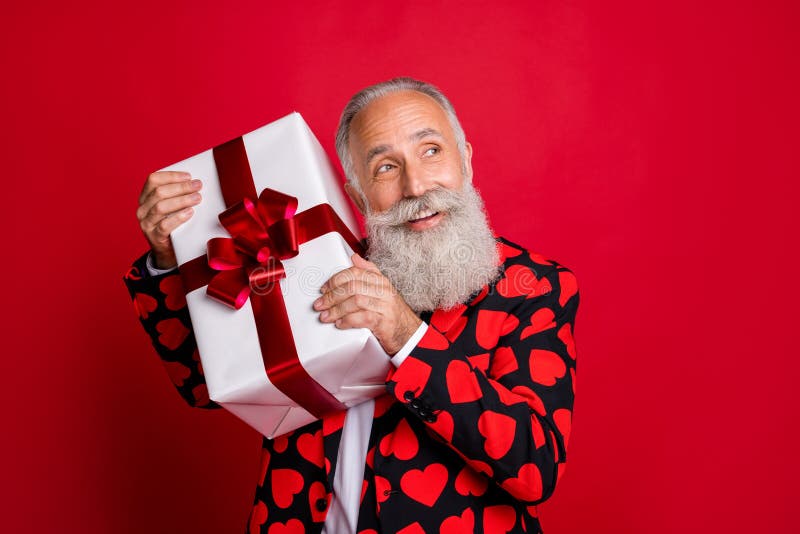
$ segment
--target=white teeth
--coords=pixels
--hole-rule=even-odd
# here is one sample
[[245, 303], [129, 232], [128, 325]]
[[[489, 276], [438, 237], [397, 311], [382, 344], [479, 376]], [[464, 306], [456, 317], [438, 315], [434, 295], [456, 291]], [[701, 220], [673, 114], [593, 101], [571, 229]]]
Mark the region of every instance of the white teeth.
[[428, 217], [436, 213], [435, 211], [428, 209], [427, 210], [423, 210], [419, 212], [411, 219], [412, 221]]

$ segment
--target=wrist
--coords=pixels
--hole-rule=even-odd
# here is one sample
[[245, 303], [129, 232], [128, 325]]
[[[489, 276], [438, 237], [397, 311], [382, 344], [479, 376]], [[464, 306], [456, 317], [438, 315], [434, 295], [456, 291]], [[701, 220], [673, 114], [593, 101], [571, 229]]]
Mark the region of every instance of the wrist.
[[419, 328], [423, 321], [415, 314], [409, 308], [407, 313], [404, 318], [394, 337], [392, 351], [386, 353], [391, 356], [395, 354], [403, 348]]

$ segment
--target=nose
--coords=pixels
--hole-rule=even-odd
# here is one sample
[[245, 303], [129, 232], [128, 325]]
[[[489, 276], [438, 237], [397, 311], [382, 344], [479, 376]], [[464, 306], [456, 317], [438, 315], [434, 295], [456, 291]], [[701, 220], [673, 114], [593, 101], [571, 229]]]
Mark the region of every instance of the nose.
[[403, 169], [403, 196], [407, 198], [410, 197], [418, 197], [427, 192], [430, 187], [429, 181], [420, 166], [412, 162], [406, 164]]

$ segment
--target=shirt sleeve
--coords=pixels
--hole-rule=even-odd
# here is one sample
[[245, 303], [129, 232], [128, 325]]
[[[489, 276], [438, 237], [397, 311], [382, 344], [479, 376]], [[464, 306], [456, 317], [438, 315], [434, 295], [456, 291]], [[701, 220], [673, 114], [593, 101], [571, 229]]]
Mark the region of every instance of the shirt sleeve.
[[414, 348], [415, 348], [426, 332], [428, 328], [428, 324], [424, 321], [422, 321], [419, 327], [400, 350], [396, 354], [391, 357], [391, 362], [395, 367], [399, 367]]
[[152, 252], [148, 252], [146, 259], [146, 266], [148, 273], [152, 276], [156, 276], [174, 271], [176, 268], [174, 267], [170, 269], [162, 269], [155, 267], [154, 261], [152, 256]]

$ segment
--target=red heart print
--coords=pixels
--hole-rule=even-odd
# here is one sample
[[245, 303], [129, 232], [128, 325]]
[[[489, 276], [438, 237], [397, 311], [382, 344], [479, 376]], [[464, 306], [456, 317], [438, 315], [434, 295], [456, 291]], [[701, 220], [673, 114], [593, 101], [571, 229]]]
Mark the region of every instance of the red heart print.
[[313, 522], [320, 522], [324, 521], [327, 513], [327, 508], [322, 511], [318, 510], [317, 505], [317, 501], [320, 499], [324, 499], [329, 505], [330, 501], [331, 495], [327, 493], [324, 484], [318, 481], [314, 481], [309, 487], [308, 497], [310, 510]]
[[518, 364], [513, 350], [509, 347], [498, 347], [495, 352], [490, 365], [489, 375], [496, 379], [515, 371], [518, 369]]
[[170, 350], [174, 350], [180, 346], [189, 334], [190, 332], [178, 318], [169, 318], [161, 321], [156, 325], [156, 329], [159, 334], [158, 340], [160, 344]]
[[210, 401], [209, 395], [206, 383], [202, 383], [195, 386], [192, 390], [192, 394], [195, 400], [194, 406], [201, 407], [207, 405]]
[[345, 418], [347, 411], [339, 411], [329, 415], [326, 415], [322, 420], [322, 426], [323, 436], [328, 436], [343, 428]]
[[464, 457], [467, 463], [473, 470], [477, 472], [482, 473], [489, 477], [493, 477], [493, 471], [492, 467], [488, 464], [479, 460], [471, 459]]
[[560, 340], [564, 343], [568, 354], [574, 361], [576, 357], [575, 352], [575, 346], [570, 324], [566, 322], [559, 330], [557, 335]]
[[273, 523], [268, 530], [268, 534], [305, 534], [305, 529], [301, 521], [297, 519], [291, 519], [284, 523]]
[[541, 416], [545, 416], [547, 413], [543, 402], [539, 396], [531, 389], [525, 386], [516, 386], [511, 389], [512, 392], [525, 398], [528, 406]]
[[398, 531], [397, 530], [397, 534], [426, 534], [424, 530], [417, 521], [411, 524]]
[[567, 270], [563, 270], [558, 272], [559, 283], [560, 287], [559, 304], [563, 307], [570, 298], [577, 293], [577, 282], [573, 273]]
[[452, 360], [448, 365], [445, 376], [449, 395], [451, 401], [453, 404], [471, 402], [481, 398], [482, 394], [477, 379], [470, 366], [467, 362], [460, 360]]
[[446, 350], [449, 346], [449, 341], [435, 328], [429, 326], [425, 333], [418, 343], [417, 347], [432, 350]]
[[[462, 315], [467, 306], [460, 304], [448, 310], [438, 310], [431, 316], [430, 325], [434, 326], [439, 332], [446, 333], [451, 329], [453, 325]], [[466, 321], [466, 317], [462, 318]]]
[[513, 496], [520, 500], [529, 501], [534, 501], [542, 498], [542, 481], [540, 472], [537, 466], [532, 463], [526, 463], [519, 469], [517, 477], [509, 478], [502, 482], [500, 485]]
[[557, 379], [563, 377], [566, 372], [566, 365], [560, 356], [556, 353], [548, 350], [538, 349], [532, 349], [530, 355], [529, 361], [531, 377], [534, 382], [549, 386], [555, 385]]
[[366, 464], [371, 468], [369, 469], [374, 469], [374, 459], [376, 448], [374, 445], [368, 451], [366, 455]]
[[477, 472], [468, 466], [465, 465], [455, 479], [455, 490], [460, 494], [466, 496], [472, 495], [476, 496], [480, 496], [484, 494], [488, 485], [488, 479]]
[[478, 419], [478, 428], [479, 432], [485, 439], [484, 448], [488, 456], [496, 460], [502, 458], [510, 449], [515, 437], [516, 431], [516, 421], [509, 416], [492, 411], [484, 411]]
[[288, 445], [288, 438], [289, 434], [284, 434], [273, 439], [273, 448], [275, 452], [279, 453], [283, 453], [287, 449]]
[[531, 252], [530, 251], [529, 256], [533, 262], [542, 265], [552, 265], [552, 262], [542, 255], [537, 253]]
[[545, 445], [545, 437], [544, 430], [541, 423], [537, 417], [531, 415], [531, 431], [534, 444], [535, 448], [537, 449]]
[[516, 513], [512, 507], [507, 505], [488, 506], [484, 511], [484, 518], [483, 522], [484, 530], [484, 534], [505, 534], [514, 528], [516, 521]]
[[287, 508], [291, 505], [295, 495], [302, 490], [304, 483], [302, 475], [297, 471], [293, 469], [275, 469], [272, 473], [272, 490], [273, 498], [277, 506], [281, 508]]
[[511, 298], [530, 294], [535, 288], [538, 282], [537, 278], [530, 268], [520, 265], [512, 265], [506, 270], [505, 275], [497, 284], [496, 288], [499, 294], [507, 298]]
[[471, 365], [475, 368], [480, 370], [485, 373], [488, 372], [489, 364], [490, 360], [489, 353], [485, 353], [477, 355], [467, 357]]
[[504, 336], [512, 332], [516, 329], [519, 324], [519, 320], [516, 316], [512, 315], [508, 315], [508, 316], [504, 321], [501, 328], [500, 333], [501, 336]]
[[445, 337], [452, 342], [452, 341], [456, 340], [463, 331], [468, 321], [467, 317], [459, 317], [447, 331]]
[[479, 345], [485, 349], [489, 350], [495, 347], [500, 336], [502, 327], [504, 322], [508, 316], [507, 312], [488, 310], [479, 310], [476, 325], [476, 339]]
[[561, 408], [563, 409], [558, 409], [553, 412], [553, 417], [555, 424], [563, 438], [564, 447], [566, 448], [570, 437], [571, 427], [571, 420], [572, 414], [570, 410]]
[[453, 515], [445, 519], [440, 526], [439, 533], [442, 534], [461, 534], [474, 532], [474, 513], [469, 507], [462, 512], [460, 516]]
[[374, 477], [376, 489], [376, 495], [378, 503], [381, 503], [385, 501], [389, 498], [391, 489], [391, 485], [387, 479], [376, 474]]
[[396, 383], [394, 391], [395, 396], [403, 402], [407, 402], [404, 398], [405, 393], [409, 391], [415, 393], [423, 389], [427, 383], [431, 372], [431, 366], [409, 355], [397, 369], [392, 377], [392, 381]]
[[406, 420], [401, 418], [394, 431], [384, 437], [380, 443], [380, 451], [382, 455], [387, 457], [393, 453], [399, 460], [409, 460], [417, 454], [419, 447], [417, 437]]
[[575, 370], [574, 368], [570, 368], [571, 381], [573, 394], [574, 396], [576, 393], [576, 375]]
[[524, 339], [532, 335], [557, 326], [554, 321], [555, 317], [554, 312], [548, 308], [542, 308], [533, 313], [531, 317], [531, 325], [524, 328], [519, 339]]
[[264, 524], [268, 516], [268, 510], [264, 502], [259, 499], [251, 511], [251, 515], [248, 523], [248, 527], [249, 534], [260, 534], [260, 526]]
[[165, 300], [166, 307], [171, 310], [178, 310], [186, 306], [184, 287], [181, 278], [177, 275], [165, 277], [160, 283], [159, 286], [160, 291], [166, 295]]
[[396, 403], [396, 399], [392, 396], [388, 394], [383, 394], [375, 399], [374, 410], [373, 418], [376, 419], [382, 416]]
[[429, 507], [433, 506], [441, 494], [444, 488], [448, 478], [448, 472], [446, 467], [439, 463], [435, 463], [428, 466], [423, 470], [417, 469], [413, 469], [406, 472], [402, 477], [400, 483], [402, 491], [411, 498]]
[[261, 453], [260, 469], [259, 476], [259, 480], [258, 485], [263, 486], [267, 470], [270, 462], [271, 456], [270, 452], [266, 448], [262, 448]]
[[305, 433], [299, 436], [297, 442], [297, 449], [301, 456], [310, 462], [321, 468], [324, 464], [324, 453], [322, 443], [322, 430], [320, 429], [313, 433]]
[[130, 280], [141, 280], [142, 278], [138, 268], [132, 265], [125, 274], [123, 279]]
[[164, 366], [172, 382], [177, 386], [182, 386], [185, 380], [190, 376], [191, 372], [189, 368], [179, 362], [162, 360]]
[[143, 293], [136, 293], [136, 294], [133, 300], [134, 307], [138, 316], [143, 319], [147, 319], [148, 315], [157, 308], [157, 300], [150, 296]]
[[509, 406], [523, 402], [526, 400], [517, 394], [498, 383], [495, 382], [494, 385], [499, 398], [502, 403]]
[[552, 290], [552, 286], [550, 282], [547, 278], [542, 278], [534, 290], [525, 298], [528, 299], [533, 298], [539, 296], [543, 296], [549, 294]]
[[441, 412], [437, 412], [435, 421], [431, 423], [427, 423], [430, 428], [432, 429], [447, 442], [452, 442], [452, 440], [454, 429], [454, 422], [450, 413], [444, 410], [439, 411]]

